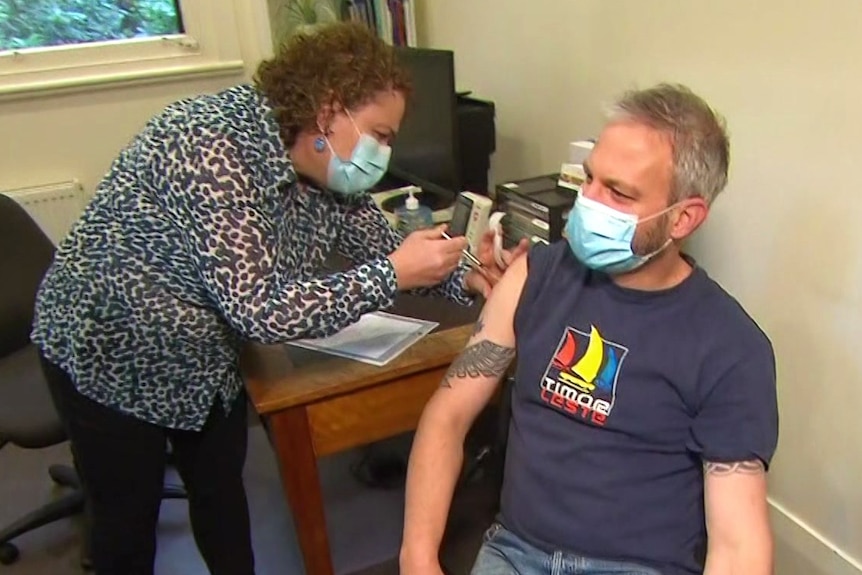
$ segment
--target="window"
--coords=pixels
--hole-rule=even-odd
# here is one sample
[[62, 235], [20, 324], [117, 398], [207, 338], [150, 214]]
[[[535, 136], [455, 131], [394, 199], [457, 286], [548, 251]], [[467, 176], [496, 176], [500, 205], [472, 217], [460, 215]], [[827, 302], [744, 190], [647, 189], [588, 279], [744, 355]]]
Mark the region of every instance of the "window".
[[239, 72], [243, 70], [236, 24], [236, 7], [248, 0], [0, 0], [0, 96], [46, 90], [87, 87], [190, 74]]
[[5, 51], [146, 37], [183, 34], [182, 16], [177, 0], [6, 0], [0, 4], [0, 51]]

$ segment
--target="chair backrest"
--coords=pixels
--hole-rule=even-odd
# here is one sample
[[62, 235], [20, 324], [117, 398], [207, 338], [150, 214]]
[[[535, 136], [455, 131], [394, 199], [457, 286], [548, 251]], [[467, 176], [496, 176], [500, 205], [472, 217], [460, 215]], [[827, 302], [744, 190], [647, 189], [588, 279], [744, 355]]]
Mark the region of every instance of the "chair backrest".
[[16, 201], [0, 192], [0, 358], [28, 345], [36, 296], [40, 283], [54, 257], [54, 245], [40, 227]]

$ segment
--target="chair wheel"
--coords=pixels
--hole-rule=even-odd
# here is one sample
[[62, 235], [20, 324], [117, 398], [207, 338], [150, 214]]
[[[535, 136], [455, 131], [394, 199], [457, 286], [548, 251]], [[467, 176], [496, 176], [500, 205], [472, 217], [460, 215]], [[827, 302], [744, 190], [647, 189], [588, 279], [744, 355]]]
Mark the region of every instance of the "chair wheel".
[[10, 543], [5, 543], [0, 546], [0, 564], [5, 565], [10, 565], [16, 562], [19, 556], [19, 552], [18, 548], [14, 545]]

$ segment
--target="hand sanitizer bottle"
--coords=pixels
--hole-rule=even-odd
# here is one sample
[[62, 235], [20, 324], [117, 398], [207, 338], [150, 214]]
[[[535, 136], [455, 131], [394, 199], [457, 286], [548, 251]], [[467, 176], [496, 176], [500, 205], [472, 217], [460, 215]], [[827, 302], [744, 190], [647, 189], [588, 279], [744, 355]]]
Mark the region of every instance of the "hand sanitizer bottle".
[[408, 193], [404, 206], [396, 209], [397, 225], [397, 229], [404, 236], [418, 230], [433, 227], [433, 220], [431, 208], [420, 204], [418, 199], [413, 195], [415, 188], [411, 188]]

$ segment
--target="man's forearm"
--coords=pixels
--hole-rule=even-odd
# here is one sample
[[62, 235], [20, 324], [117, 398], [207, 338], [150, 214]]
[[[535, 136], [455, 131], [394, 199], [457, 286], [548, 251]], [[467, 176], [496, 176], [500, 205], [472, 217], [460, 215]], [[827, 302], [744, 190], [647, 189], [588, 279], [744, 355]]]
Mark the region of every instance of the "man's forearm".
[[423, 418], [415, 437], [409, 465], [406, 490], [405, 527], [401, 553], [402, 573], [409, 571], [409, 567], [437, 564], [439, 550], [454, 490], [463, 460], [463, 434], [451, 427], [435, 423], [432, 418]]
[[761, 534], [748, 541], [735, 544], [709, 543], [704, 575], [773, 575], [773, 547], [771, 537], [767, 534]]
[[766, 476], [764, 464], [759, 458], [728, 462], [704, 462], [706, 520], [708, 546], [704, 575], [773, 575], [773, 540], [766, 495]]

